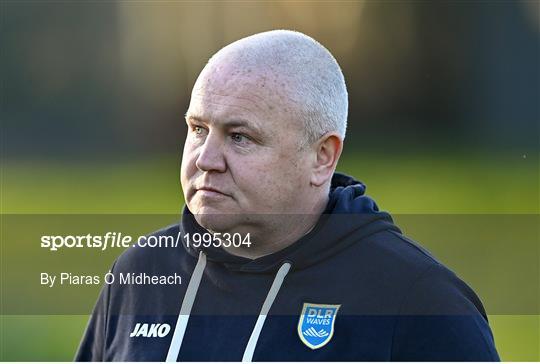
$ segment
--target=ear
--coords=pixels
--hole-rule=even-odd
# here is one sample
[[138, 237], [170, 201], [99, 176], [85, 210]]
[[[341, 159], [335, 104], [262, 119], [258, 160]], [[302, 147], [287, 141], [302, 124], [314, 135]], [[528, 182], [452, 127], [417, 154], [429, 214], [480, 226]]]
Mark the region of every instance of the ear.
[[315, 158], [313, 164], [311, 179], [310, 183], [314, 186], [319, 187], [323, 185], [331, 179], [342, 151], [343, 145], [343, 141], [337, 133], [333, 132], [329, 132], [322, 136], [313, 146], [315, 154]]

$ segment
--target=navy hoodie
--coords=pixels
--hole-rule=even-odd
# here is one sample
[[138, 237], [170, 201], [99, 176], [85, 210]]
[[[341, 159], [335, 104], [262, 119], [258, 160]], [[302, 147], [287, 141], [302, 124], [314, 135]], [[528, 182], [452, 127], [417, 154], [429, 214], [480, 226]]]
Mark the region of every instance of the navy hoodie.
[[[76, 356], [79, 361], [431, 361], [499, 361], [482, 302], [468, 286], [424, 249], [403, 235], [387, 213], [379, 211], [373, 200], [364, 195], [365, 186], [351, 177], [335, 173], [327, 207], [312, 231], [282, 251], [253, 260], [232, 255], [219, 248], [195, 249], [184, 241], [175, 248], [130, 248], [119, 257], [110, 271], [117, 279], [103, 288]], [[154, 236], [182, 236], [186, 233], [205, 232], [186, 207], [181, 222], [158, 232]], [[119, 276], [133, 273], [154, 276], [181, 276], [182, 284], [119, 284]]]

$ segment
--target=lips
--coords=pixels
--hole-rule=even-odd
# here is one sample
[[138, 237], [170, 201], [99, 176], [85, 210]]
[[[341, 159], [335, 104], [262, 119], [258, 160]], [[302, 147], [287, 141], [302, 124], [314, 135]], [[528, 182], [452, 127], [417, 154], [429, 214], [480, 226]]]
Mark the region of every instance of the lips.
[[203, 186], [195, 188], [196, 192], [201, 192], [207, 194], [218, 194], [227, 196], [229, 195], [225, 193], [220, 190], [213, 187], [207, 186]]

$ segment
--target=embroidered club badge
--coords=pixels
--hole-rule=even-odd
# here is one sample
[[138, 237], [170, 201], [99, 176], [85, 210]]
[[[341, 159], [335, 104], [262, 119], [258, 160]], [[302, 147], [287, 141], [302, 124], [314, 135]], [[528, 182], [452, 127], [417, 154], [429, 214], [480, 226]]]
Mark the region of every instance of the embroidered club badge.
[[298, 334], [301, 340], [305, 345], [314, 350], [322, 347], [330, 341], [334, 332], [334, 326], [336, 315], [341, 305], [305, 303], [304, 303], [297, 328]]

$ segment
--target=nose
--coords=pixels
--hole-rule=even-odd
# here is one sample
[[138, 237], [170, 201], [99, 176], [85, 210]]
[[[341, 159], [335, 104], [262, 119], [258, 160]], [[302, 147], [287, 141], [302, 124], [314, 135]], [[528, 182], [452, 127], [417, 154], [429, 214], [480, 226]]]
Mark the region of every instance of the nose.
[[196, 161], [196, 167], [200, 170], [206, 172], [212, 171], [221, 172], [225, 172], [226, 168], [225, 158], [223, 152], [223, 144], [220, 140], [218, 136], [211, 132], [210, 132], [206, 138], [204, 143], [199, 150], [200, 151]]

